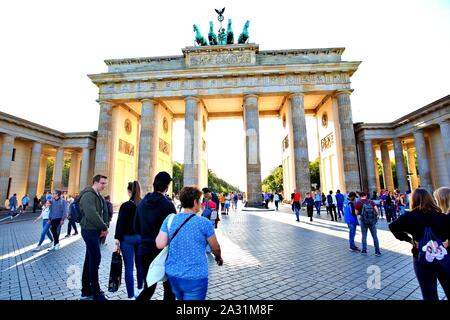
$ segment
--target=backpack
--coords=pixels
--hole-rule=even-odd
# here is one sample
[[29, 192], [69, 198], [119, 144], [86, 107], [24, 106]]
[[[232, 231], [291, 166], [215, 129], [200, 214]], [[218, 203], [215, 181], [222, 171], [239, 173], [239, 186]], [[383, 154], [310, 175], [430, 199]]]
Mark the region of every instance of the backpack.
[[209, 220], [211, 219], [212, 211], [211, 207], [210, 209], [209, 207], [209, 203], [207, 202], [209, 202], [207, 199], [205, 209], [203, 211], [201, 216], [207, 218]]
[[419, 240], [419, 244], [418, 248], [419, 252], [418, 261], [421, 264], [429, 265], [434, 264], [439, 264], [448, 265], [449, 261], [449, 257], [446, 249], [443, 245], [442, 241], [434, 235], [430, 227], [425, 227], [423, 237]]
[[82, 219], [82, 215], [79, 204], [80, 200], [76, 200], [71, 204], [69, 208], [70, 212], [71, 220], [77, 222], [75, 223], [80, 223]]
[[331, 195], [327, 195], [327, 199], [328, 205], [332, 205], [333, 203], [333, 199]]
[[374, 208], [371, 203], [371, 201], [366, 201], [368, 202], [361, 201], [362, 203], [361, 222], [368, 226], [372, 226], [376, 224], [377, 222], [377, 215]]

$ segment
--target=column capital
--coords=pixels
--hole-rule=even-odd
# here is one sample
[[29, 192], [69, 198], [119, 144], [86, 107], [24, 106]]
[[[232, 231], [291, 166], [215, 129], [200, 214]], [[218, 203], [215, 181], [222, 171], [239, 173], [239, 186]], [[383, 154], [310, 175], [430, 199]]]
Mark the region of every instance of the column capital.
[[146, 102], [148, 102], [156, 105], [157, 103], [157, 101], [151, 98], [144, 98], [139, 101], [143, 104]]
[[244, 100], [248, 99], [249, 98], [254, 98], [259, 99], [259, 96], [257, 94], [251, 93], [250, 94], [246, 94], [243, 96]]
[[185, 97], [184, 98], [185, 102], [191, 101], [195, 101], [196, 103], [200, 103], [200, 99], [196, 96], [187, 96]]
[[354, 91], [352, 90], [337, 90], [334, 95], [337, 97], [344, 94], [347, 95], [352, 95], [350, 94]]
[[303, 92], [291, 92], [290, 94], [289, 92], [288, 99], [291, 99], [295, 96], [299, 96], [304, 97], [305, 95], [305, 93]]

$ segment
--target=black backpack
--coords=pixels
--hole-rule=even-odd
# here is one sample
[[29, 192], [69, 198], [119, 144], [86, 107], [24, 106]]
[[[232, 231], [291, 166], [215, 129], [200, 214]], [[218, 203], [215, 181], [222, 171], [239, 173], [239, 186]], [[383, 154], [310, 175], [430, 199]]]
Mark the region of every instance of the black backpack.
[[331, 195], [327, 195], [327, 199], [328, 205], [332, 205], [333, 203], [333, 199]]
[[371, 201], [367, 201], [367, 202], [362, 201], [361, 222], [368, 226], [372, 226], [376, 224], [377, 222], [377, 215], [373, 206], [372, 205]]
[[82, 216], [79, 204], [80, 201], [78, 199], [71, 204], [69, 208], [70, 212], [71, 220], [77, 222], [75, 223], [80, 223], [82, 219]]

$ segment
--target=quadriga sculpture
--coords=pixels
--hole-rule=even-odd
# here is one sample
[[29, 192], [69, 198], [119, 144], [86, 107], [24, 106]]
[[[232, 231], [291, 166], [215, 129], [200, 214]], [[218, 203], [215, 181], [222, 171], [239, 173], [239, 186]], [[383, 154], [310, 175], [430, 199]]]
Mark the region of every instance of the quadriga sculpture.
[[247, 20], [244, 26], [243, 31], [239, 36], [238, 41], [239, 44], [243, 44], [248, 42], [249, 37], [248, 28], [250, 23], [251, 22]]
[[199, 29], [195, 23], [193, 26], [194, 32], [196, 32], [195, 38], [195, 42], [199, 45], [203, 46], [207, 46], [208, 44], [206, 40], [201, 34]]
[[209, 44], [212, 45], [217, 45], [217, 37], [213, 30], [213, 23], [214, 22], [210, 21], [210, 27], [208, 35]]
[[233, 44], [234, 42], [234, 34], [232, 30], [232, 19], [228, 19], [227, 34], [227, 44]]

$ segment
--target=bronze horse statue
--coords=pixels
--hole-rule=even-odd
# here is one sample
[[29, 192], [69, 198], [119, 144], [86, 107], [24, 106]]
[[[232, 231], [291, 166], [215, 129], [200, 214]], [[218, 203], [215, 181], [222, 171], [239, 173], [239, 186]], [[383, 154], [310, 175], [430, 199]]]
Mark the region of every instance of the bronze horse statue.
[[243, 44], [248, 42], [249, 36], [248, 29], [250, 21], [247, 20], [244, 26], [243, 31], [239, 36], [238, 41], [239, 44]]
[[213, 30], [213, 23], [214, 22], [210, 21], [210, 27], [208, 35], [209, 45], [216, 45], [218, 44], [217, 37]]
[[206, 40], [201, 34], [199, 29], [195, 23], [193, 26], [194, 32], [196, 32], [195, 41], [198, 45], [203, 46], [207, 46], [208, 44]]
[[233, 44], [234, 42], [234, 34], [232, 30], [232, 19], [228, 19], [227, 34], [227, 44]]

